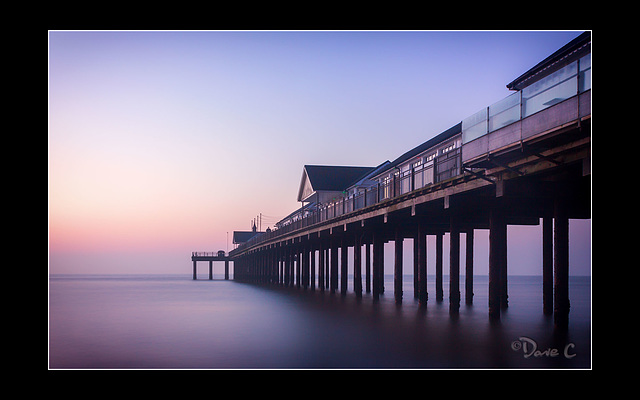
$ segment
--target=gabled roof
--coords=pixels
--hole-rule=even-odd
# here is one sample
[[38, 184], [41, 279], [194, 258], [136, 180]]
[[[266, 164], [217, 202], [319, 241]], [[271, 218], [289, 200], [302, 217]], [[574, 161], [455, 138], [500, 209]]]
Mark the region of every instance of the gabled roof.
[[567, 65], [590, 52], [591, 36], [591, 32], [588, 31], [583, 33], [549, 56], [507, 85], [508, 90], [520, 90]]
[[321, 191], [342, 191], [349, 187], [355, 181], [372, 171], [375, 167], [338, 166], [314, 165], [305, 165], [304, 167], [298, 195], [298, 202], [309, 197], [309, 190], [305, 191], [307, 181], [311, 188], [311, 193]]
[[391, 161], [387, 160], [375, 168], [374, 168], [369, 172], [359, 178], [355, 181], [350, 184], [348, 188], [355, 187], [363, 187], [370, 186], [376, 182], [370, 180], [371, 178], [376, 176], [383, 171], [386, 170]]

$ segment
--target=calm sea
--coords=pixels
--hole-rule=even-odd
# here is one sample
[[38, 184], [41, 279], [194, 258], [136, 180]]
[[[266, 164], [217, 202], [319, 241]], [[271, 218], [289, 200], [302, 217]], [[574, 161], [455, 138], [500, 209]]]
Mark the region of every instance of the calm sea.
[[570, 282], [571, 308], [568, 331], [554, 330], [553, 318], [542, 314], [542, 278], [537, 276], [509, 276], [509, 307], [497, 325], [488, 320], [488, 280], [486, 276], [474, 276], [474, 302], [470, 307], [464, 303], [464, 277], [461, 278], [461, 306], [457, 315], [449, 314], [448, 277], [444, 279], [445, 301], [436, 303], [434, 277], [428, 279], [429, 300], [426, 308], [421, 308], [414, 299], [412, 276], [404, 276], [404, 302], [396, 307], [393, 294], [393, 276], [386, 276], [384, 296], [374, 305], [371, 295], [365, 293], [360, 301], [351, 291], [345, 297], [327, 292], [266, 287], [222, 280], [192, 280], [189, 275], [51, 275], [49, 281], [49, 369], [185, 369], [412, 368], [591, 368], [591, 277], [571, 277]]

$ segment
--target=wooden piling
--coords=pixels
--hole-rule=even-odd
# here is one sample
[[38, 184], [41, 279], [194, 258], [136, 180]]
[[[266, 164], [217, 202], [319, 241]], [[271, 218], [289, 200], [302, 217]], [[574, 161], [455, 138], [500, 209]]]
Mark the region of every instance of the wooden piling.
[[302, 251], [302, 285], [305, 290], [309, 287], [310, 277], [309, 278], [310, 273], [310, 269], [309, 260], [310, 256], [309, 245], [308, 243], [303, 246]]
[[330, 289], [330, 243], [329, 245], [325, 250], [325, 267], [324, 265], [325, 271], [325, 280], [324, 284], [326, 289]]
[[455, 312], [459, 309], [460, 303], [460, 231], [457, 219], [456, 220], [452, 215], [450, 223], [450, 274], [449, 272], [450, 280], [449, 288], [450, 306], [450, 311]]
[[502, 291], [502, 280], [503, 256], [506, 252], [506, 225], [504, 217], [500, 209], [497, 207], [490, 211], [489, 226], [489, 316], [493, 319], [500, 319], [500, 314]]
[[304, 264], [304, 247], [301, 243], [296, 249], [297, 271], [297, 278], [296, 280], [297, 284], [297, 288], [303, 288], [305, 274], [304, 269], [305, 265]]
[[365, 277], [366, 293], [370, 293], [371, 291], [371, 245], [368, 241], [365, 246]]
[[543, 284], [543, 313], [550, 316], [553, 312], [553, 232], [553, 222], [552, 217], [543, 217], [542, 238], [542, 262]]
[[324, 242], [320, 241], [319, 255], [318, 264], [318, 287], [322, 293], [325, 289], [325, 251]]
[[443, 301], [443, 238], [444, 234], [441, 232], [436, 233], [436, 255], [435, 260], [436, 280], [435, 284], [436, 288], [436, 301], [440, 302]]
[[380, 232], [376, 231], [373, 234], [373, 297], [374, 301], [378, 301], [380, 296], [382, 292], [382, 287], [383, 283], [381, 281], [384, 275], [384, 241], [382, 237]]
[[403, 273], [403, 241], [404, 239], [401, 232], [398, 227], [395, 234], [395, 252], [394, 275], [394, 291], [395, 299], [396, 303], [402, 303], [403, 291], [402, 287], [403, 283], [402, 275]]
[[465, 302], [469, 305], [473, 303], [473, 276], [474, 264], [473, 260], [474, 254], [473, 248], [474, 244], [474, 231], [472, 227], [466, 231], [466, 245], [465, 276]]
[[565, 328], [568, 324], [568, 318], [570, 306], [569, 297], [569, 255], [568, 251], [569, 239], [569, 221], [567, 215], [566, 205], [563, 199], [556, 199], [554, 213], [554, 317], [555, 326]]
[[284, 262], [284, 281], [285, 287], [289, 287], [291, 285], [292, 281], [292, 252], [290, 247], [286, 248], [285, 247]]
[[362, 249], [360, 240], [361, 240], [360, 234], [356, 232], [354, 242], [354, 291], [357, 297], [362, 297], [362, 270], [361, 253]]
[[330, 291], [332, 294], [335, 293], [338, 287], [338, 267], [339, 263], [338, 252], [338, 244], [337, 239], [333, 238], [331, 242], [331, 257], [330, 280]]
[[315, 269], [316, 262], [315, 251], [315, 247], [312, 245], [310, 248], [310, 264], [309, 268], [310, 276], [310, 286], [311, 290], [315, 290], [316, 268]]
[[344, 236], [342, 239], [341, 251], [340, 274], [340, 291], [342, 296], [345, 296], [347, 292], [348, 276], [347, 278], [348, 268], [348, 250], [347, 241]]
[[501, 230], [501, 241], [504, 243], [501, 247], [501, 251], [500, 255], [501, 259], [500, 263], [501, 267], [500, 272], [500, 305], [502, 309], [506, 309], [508, 306], [508, 284], [507, 261], [507, 226], [506, 221]]
[[[276, 250], [277, 263], [278, 275], [278, 279], [277, 281], [279, 285], [283, 285], [284, 282], [283, 277], [284, 276], [283, 271], [282, 250], [282, 249], [279, 244]], [[234, 263], [234, 276], [235, 274], [235, 261]]]
[[417, 234], [413, 239], [413, 279], [414, 295], [414, 299], [419, 300], [419, 266], [418, 255], [419, 251], [418, 246]]
[[428, 302], [427, 283], [427, 256], [426, 233], [426, 225], [421, 221], [418, 225], [416, 240], [418, 253], [417, 255], [418, 269], [418, 297], [420, 304], [424, 306]]

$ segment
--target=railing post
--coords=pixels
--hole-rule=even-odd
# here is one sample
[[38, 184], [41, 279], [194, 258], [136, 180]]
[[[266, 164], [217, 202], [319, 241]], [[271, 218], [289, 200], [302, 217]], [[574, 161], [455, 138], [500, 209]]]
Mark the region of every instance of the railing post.
[[415, 190], [415, 169], [412, 165], [411, 170], [410, 192]]

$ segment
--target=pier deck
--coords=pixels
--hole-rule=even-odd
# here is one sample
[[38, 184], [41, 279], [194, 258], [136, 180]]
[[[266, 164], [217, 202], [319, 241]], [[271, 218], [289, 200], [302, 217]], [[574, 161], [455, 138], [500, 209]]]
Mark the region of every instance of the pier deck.
[[197, 262], [201, 261], [209, 262], [209, 280], [213, 280], [213, 262], [224, 262], [225, 266], [225, 280], [229, 280], [229, 261], [232, 259], [226, 255], [224, 251], [217, 252], [193, 252], [191, 257], [193, 264], [193, 279], [197, 281]]

